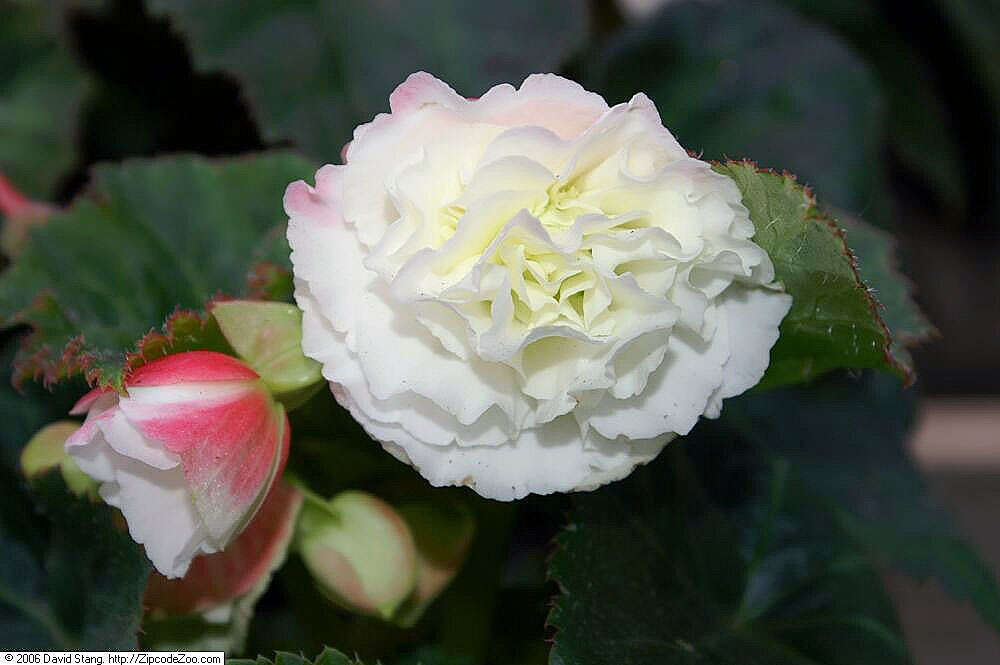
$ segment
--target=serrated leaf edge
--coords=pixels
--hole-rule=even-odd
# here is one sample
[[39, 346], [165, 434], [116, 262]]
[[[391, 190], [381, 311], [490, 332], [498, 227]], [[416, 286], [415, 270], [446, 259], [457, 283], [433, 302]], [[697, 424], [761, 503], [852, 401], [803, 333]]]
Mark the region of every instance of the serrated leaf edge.
[[[786, 170], [779, 172], [774, 169], [761, 167], [752, 159], [738, 159], [740, 160], [710, 161], [711, 166], [726, 167], [732, 165], [741, 166], [752, 169], [755, 173], [773, 176], [781, 178], [786, 185], [801, 191], [807, 207], [803, 216], [804, 221], [814, 220], [827, 226], [839, 241], [843, 254], [847, 260], [857, 286], [862, 292], [871, 313], [882, 333], [883, 338], [882, 353], [888, 366], [896, 371], [902, 377], [904, 387], [910, 387], [916, 380], [916, 374], [913, 368], [905, 364], [891, 352], [895, 341], [881, 313], [886, 308], [877, 298], [875, 292], [862, 278], [859, 271], [857, 258], [847, 242], [847, 231], [838, 224], [835, 217], [821, 208], [818, 203], [811, 187], [805, 184], [799, 183], [796, 175]], [[905, 346], [901, 340], [899, 346]]]
[[136, 341], [132, 349], [122, 352], [122, 374], [118, 377], [108, 377], [102, 368], [95, 366], [98, 356], [87, 348], [84, 335], [80, 334], [70, 339], [63, 348], [57, 359], [53, 359], [52, 347], [47, 344], [33, 350], [31, 342], [39, 333], [33, 332], [24, 338], [21, 349], [15, 358], [12, 384], [20, 391], [27, 380], [41, 381], [44, 387], [49, 388], [68, 378], [81, 374], [90, 386], [112, 387], [121, 392], [129, 375], [137, 369], [153, 361], [171, 354], [171, 350], [179, 340], [178, 327], [181, 322], [192, 322], [197, 326], [197, 330], [204, 331], [211, 320], [209, 310], [212, 303], [229, 299], [221, 295], [215, 297], [207, 303], [204, 310], [198, 311], [178, 307], [166, 318], [160, 329], [151, 329]]

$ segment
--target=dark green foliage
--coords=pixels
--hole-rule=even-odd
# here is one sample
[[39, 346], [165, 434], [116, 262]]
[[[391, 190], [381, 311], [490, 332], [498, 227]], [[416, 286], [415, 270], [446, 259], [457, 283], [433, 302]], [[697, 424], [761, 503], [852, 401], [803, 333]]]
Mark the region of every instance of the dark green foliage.
[[342, 146], [351, 140], [353, 127], [388, 109], [388, 94], [411, 73], [423, 69], [442, 78], [462, 94], [475, 98], [495, 83], [518, 83], [531, 72], [556, 70], [570, 53], [582, 46], [587, 24], [586, 4], [572, 0], [558, 0], [542, 3], [520, 0], [497, 3], [446, 1], [369, 2], [365, 0], [233, 3], [208, 5], [194, 0], [148, 0], [151, 10], [170, 18], [188, 40], [196, 66], [205, 71], [225, 71], [238, 77], [267, 141], [290, 140], [321, 161], [337, 162]]
[[881, 588], [878, 571], [827, 512], [817, 510], [809, 491], [780, 464], [754, 478], [749, 497], [724, 511], [712, 503], [684, 449], [711, 446], [700, 455], [733, 455], [730, 442], [708, 438], [679, 442], [652, 464], [621, 483], [577, 499], [566, 530], [560, 535], [549, 570], [561, 589], [549, 621], [557, 629], [550, 663], [557, 665], [618, 664], [851, 665], [910, 663], [889, 598]]
[[6, 338], [0, 358], [0, 411], [5, 425], [0, 431], [0, 552], [4, 553], [0, 573], [0, 634], [6, 649], [134, 649], [141, 616], [141, 601], [150, 567], [142, 550], [114, 519], [114, 509], [76, 497], [66, 489], [59, 472], [54, 469], [29, 485], [17, 469], [21, 448], [41, 426], [63, 417], [84, 388], [77, 382], [68, 383], [53, 395], [31, 385], [25, 394], [17, 394], [10, 384], [10, 363], [15, 339]]
[[[891, 17], [886, 4], [859, 1], [673, 2], [647, 21], [616, 21], [613, 2], [296, 1], [209, 3], [186, 0], [18, 3], [0, 2], [0, 170], [33, 198], [66, 200], [95, 159], [190, 149], [213, 155], [293, 143], [311, 157], [271, 152], [220, 161], [180, 155], [96, 167], [86, 196], [34, 232], [25, 253], [0, 276], [0, 324], [4, 332], [0, 448], [0, 634], [4, 648], [135, 648], [148, 563], [111, 509], [70, 495], [54, 473], [28, 484], [14, 469], [22, 445], [43, 424], [62, 417], [85, 388], [83, 377], [118, 385], [129, 365], [187, 348], [229, 350], [203, 306], [217, 294], [290, 301], [292, 285], [280, 195], [289, 181], [310, 177], [320, 163], [336, 161], [354, 126], [387, 109], [389, 92], [413, 70], [427, 69], [470, 97], [534, 71], [566, 71], [613, 104], [645, 90], [682, 144], [709, 159], [750, 157], [765, 166], [792, 170], [820, 193], [822, 208], [795, 179], [736, 161], [715, 166], [737, 182], [766, 249], [795, 304], [783, 324], [762, 389], [727, 401], [720, 421], [703, 422], [647, 468], [596, 492], [497, 504], [458, 488], [434, 489], [371, 441], [325, 389], [291, 415], [294, 438], [288, 469], [323, 496], [356, 487], [397, 502], [423, 493], [472, 506], [478, 530], [465, 568], [415, 627], [406, 630], [337, 609], [323, 599], [294, 553], [262, 600], [250, 631], [250, 653], [325, 648], [314, 660], [283, 651], [238, 665], [362, 665], [360, 661], [387, 665], [537, 665], [549, 654], [541, 634], [548, 593], [556, 591], [552, 664], [890, 665], [910, 662], [879, 575], [888, 567], [938, 580], [1000, 630], [1000, 598], [995, 577], [932, 498], [904, 448], [916, 401], [888, 373], [837, 374], [837, 368], [888, 370], [913, 378], [905, 345], [933, 332], [896, 269], [891, 238], [850, 215], [886, 226], [892, 207], [885, 174], [902, 170], [947, 213], [988, 201], [995, 183], [1000, 89], [990, 0], [932, 0], [914, 7], [912, 15], [940, 17], [931, 32], [938, 63], [913, 41], [912, 16]], [[30, 333], [14, 378], [59, 383], [53, 395], [26, 381], [21, 396], [10, 387], [15, 336]], [[545, 546], [571, 503], [546, 586], [542, 574]], [[975, 87], [979, 102], [959, 109], [949, 93]], [[183, 617], [195, 644], [210, 633], [198, 617]], [[79, 45], [83, 74], [65, 45]], [[78, 108], [91, 95], [82, 123]]]
[[971, 602], [987, 622], [996, 627], [1000, 616], [1000, 589], [990, 569], [957, 534], [946, 512], [930, 497], [918, 470], [907, 457], [904, 445], [913, 420], [914, 398], [901, 392], [898, 381], [884, 374], [866, 373], [860, 376], [832, 375], [804, 387], [758, 392], [728, 400], [721, 421], [702, 421], [691, 435], [672, 444], [659, 460], [622, 483], [576, 497], [568, 528], [559, 538], [549, 572], [562, 588], [550, 621], [557, 630], [551, 662], [563, 665], [594, 663], [840, 663], [849, 664], [909, 662], [879, 574], [890, 565], [920, 579], [936, 577], [957, 597]]
[[4, 564], [0, 569], [0, 634], [4, 635], [4, 648], [65, 650], [86, 649], [135, 649], [142, 611], [142, 600], [150, 566], [140, 546], [134, 543], [122, 526], [113, 519], [114, 509], [76, 497], [67, 490], [57, 472], [52, 472], [34, 482], [30, 489], [11, 470], [0, 471], [4, 488], [0, 509], [0, 545], [5, 554]]
[[912, 361], [906, 347], [922, 342], [934, 336], [936, 331], [914, 302], [912, 294], [913, 288], [909, 279], [899, 271], [894, 239], [890, 234], [863, 221], [845, 214], [839, 215], [837, 220], [847, 233], [847, 242], [856, 258], [858, 272], [880, 306], [878, 311], [890, 332], [893, 342], [890, 352], [899, 363], [905, 366], [912, 366]]
[[74, 162], [78, 119], [77, 111], [90, 84], [67, 50], [61, 13], [53, 10], [59, 2], [20, 2], [4, 0], [0, 3], [0, 102], [0, 171], [29, 196], [45, 200], [52, 199], [57, 182]]
[[995, 116], [1000, 110], [1000, 72], [993, 54], [998, 41], [996, 0], [929, 0], [903, 8], [891, 2], [870, 2], [866, 0], [781, 0], [803, 16], [840, 34], [868, 63], [877, 78], [890, 122], [886, 123], [884, 141], [895, 167], [901, 169], [920, 189], [942, 218], [955, 222], [959, 216], [968, 215], [967, 224], [983, 229], [992, 227], [1000, 190], [995, 170], [981, 168], [982, 163], [996, 161], [1000, 151], [1000, 130]]
[[[248, 278], [265, 241], [284, 217], [280, 200], [287, 183], [309, 175], [313, 168], [307, 160], [287, 152], [216, 161], [190, 156], [134, 161], [116, 166], [106, 165], [96, 169], [90, 195], [34, 231], [29, 245], [11, 268], [0, 277], [0, 324], [29, 323], [35, 330], [20, 359], [22, 373], [40, 375], [50, 383], [81, 370], [100, 383], [120, 384], [128, 350], [176, 309], [200, 310], [208, 299], [220, 294], [239, 295], [246, 291]], [[168, 326], [166, 337], [194, 337], [201, 348], [217, 348], [222, 338], [193, 317], [182, 313], [179, 331]]]
[[361, 662], [348, 657], [339, 651], [327, 647], [313, 659], [287, 652], [276, 652], [273, 659], [269, 659], [263, 656], [259, 656], [255, 659], [227, 659], [227, 665], [363, 665]]
[[946, 510], [930, 495], [920, 472], [904, 448], [916, 414], [915, 394], [901, 391], [897, 382], [887, 376], [865, 375], [858, 380], [835, 375], [804, 389], [785, 389], [751, 394], [727, 404], [723, 420], [761, 448], [790, 461], [806, 482], [824, 497], [839, 521], [876, 561], [897, 567], [920, 579], [935, 577], [956, 596], [973, 604], [985, 621], [1000, 631], [1000, 588], [993, 572], [957, 533]]

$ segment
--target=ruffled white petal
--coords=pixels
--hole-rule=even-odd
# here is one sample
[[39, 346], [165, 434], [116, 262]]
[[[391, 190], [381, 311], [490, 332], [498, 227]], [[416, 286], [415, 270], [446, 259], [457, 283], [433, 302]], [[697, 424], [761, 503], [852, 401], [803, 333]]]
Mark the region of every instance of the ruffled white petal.
[[495, 86], [470, 105], [477, 116], [507, 127], [538, 126], [549, 130], [565, 139], [575, 138], [593, 124], [608, 108], [606, 102], [598, 95], [587, 91], [577, 83], [553, 74], [535, 74], [528, 77], [517, 90], [507, 84]]
[[[466, 360], [446, 350], [419, 318], [427, 316], [428, 310], [393, 302], [388, 293], [387, 285], [363, 265], [365, 249], [331, 208], [331, 218], [293, 217], [288, 232], [292, 253], [297, 278], [296, 299], [304, 314], [304, 350], [316, 359], [327, 350], [344, 354], [335, 361], [326, 362], [331, 380], [349, 384], [354, 368], [363, 379], [357, 388], [384, 402], [407, 392], [428, 399], [463, 422], [472, 423], [495, 403], [513, 419], [526, 410], [512, 370], [473, 358]], [[323, 342], [316, 340], [312, 332], [324, 324], [344, 333], [342, 337]], [[332, 256], [343, 279], [324, 279]]]
[[627, 476], [636, 466], [652, 460], [674, 435], [668, 433], [647, 441], [609, 441], [595, 434], [582, 438], [579, 428], [572, 418], [564, 416], [539, 427], [526, 430], [515, 440], [498, 447], [435, 446], [416, 439], [397, 425], [373, 421], [351, 401], [349, 395], [335, 390], [334, 394], [371, 435], [396, 457], [415, 466], [430, 483], [436, 486], [457, 485], [468, 486], [484, 497], [504, 501], [519, 499], [530, 493], [545, 494], [578, 490], [588, 490]]
[[593, 409], [583, 408], [574, 413], [582, 425], [588, 425], [607, 438], [625, 437], [632, 439], [650, 438], [665, 432], [687, 434], [705, 410], [708, 401], [722, 381], [722, 367], [728, 355], [728, 339], [717, 336], [707, 343], [689, 333], [679, 331], [670, 336], [662, 363], [649, 378], [646, 388], [641, 394], [629, 399], [619, 400], [608, 394]]
[[[400, 379], [388, 395], [378, 395], [370, 389], [364, 365], [322, 313], [307, 284], [299, 280], [296, 285], [296, 300], [303, 312], [303, 351], [323, 364], [323, 376], [357, 397], [358, 408], [375, 422], [400, 423], [417, 437], [433, 445], [497, 445], [505, 441], [530, 414], [526, 398], [520, 394], [509, 367], [486, 367], [490, 371], [500, 374], [506, 385], [492, 387], [473, 371], [483, 361], [473, 361], [472, 368], [460, 359], [434, 347], [435, 341], [426, 330], [422, 331], [424, 347], [382, 348], [390, 370], [393, 362], [400, 363]], [[463, 404], [460, 395], [474, 391], [478, 392]], [[433, 363], [440, 359], [447, 360], [441, 365], [420, 365], [419, 360]], [[458, 407], [453, 414], [444, 407], [455, 403]], [[467, 427], [459, 430], [454, 425], [463, 423]]]

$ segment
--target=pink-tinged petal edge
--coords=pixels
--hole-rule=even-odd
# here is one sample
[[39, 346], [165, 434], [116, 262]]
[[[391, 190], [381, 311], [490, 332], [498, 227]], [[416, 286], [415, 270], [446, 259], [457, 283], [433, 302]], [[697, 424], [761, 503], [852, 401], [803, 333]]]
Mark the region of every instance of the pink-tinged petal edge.
[[183, 578], [171, 580], [154, 571], [149, 578], [144, 601], [148, 610], [173, 615], [181, 615], [207, 611], [244, 596], [281, 564], [288, 544], [294, 532], [295, 517], [301, 504], [302, 496], [298, 489], [284, 481], [278, 481], [274, 485], [256, 516], [249, 525], [223, 552], [196, 557]]
[[339, 200], [338, 186], [340, 182], [338, 171], [344, 166], [328, 164], [321, 167], [315, 174], [315, 188], [302, 180], [292, 182], [287, 186], [283, 199], [284, 210], [291, 217], [303, 216], [318, 219], [326, 219], [332, 201]]
[[397, 114], [416, 109], [427, 103], [438, 103], [444, 106], [454, 106], [465, 101], [456, 91], [443, 81], [424, 71], [420, 71], [412, 74], [391, 93], [389, 99], [390, 110], [393, 114]]
[[307, 217], [320, 218], [326, 204], [315, 188], [304, 181], [300, 180], [290, 183], [287, 187], [283, 199], [284, 210], [291, 217], [297, 217], [302, 216]]
[[65, 447], [68, 451], [71, 447], [89, 444], [103, 423], [114, 417], [116, 410], [112, 408], [113, 402], [109, 401], [102, 407], [100, 412], [91, 413], [105, 396], [115, 393], [111, 387], [99, 387], [90, 391], [81, 398], [70, 411], [70, 415], [80, 415], [87, 414], [87, 420], [72, 434], [65, 440]]
[[85, 415], [99, 398], [113, 391], [113, 388], [105, 386], [106, 387], [97, 387], [91, 390], [78, 400], [70, 410], [69, 415]]
[[510, 127], [531, 126], [542, 126], [567, 141], [578, 137], [595, 123], [609, 108], [605, 101], [600, 95], [586, 90], [576, 82], [554, 74], [532, 74], [525, 78], [518, 89], [514, 90], [508, 85], [501, 84], [487, 91], [473, 105], [482, 108], [490, 122]]
[[260, 377], [250, 368], [235, 358], [221, 353], [208, 351], [191, 351], [167, 356], [140, 367], [131, 372], [126, 379], [126, 387], [149, 387], [198, 382], [231, 381], [244, 381], [255, 380]]

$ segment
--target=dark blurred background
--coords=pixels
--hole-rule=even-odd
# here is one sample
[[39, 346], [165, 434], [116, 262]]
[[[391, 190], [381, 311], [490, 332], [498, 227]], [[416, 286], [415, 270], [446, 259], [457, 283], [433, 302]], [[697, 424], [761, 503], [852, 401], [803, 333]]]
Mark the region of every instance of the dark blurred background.
[[[714, 1], [676, 0], [568, 0], [492, 2], [377, 0], [200, 3], [195, 0], [57, 0], [35, 3], [0, 1], [0, 171], [35, 199], [65, 204], [86, 187], [88, 170], [95, 162], [182, 151], [224, 156], [273, 147], [296, 147], [320, 162], [335, 161], [353, 126], [386, 109], [388, 92], [410, 72], [424, 67], [469, 97], [534, 71], [560, 71], [617, 103], [642, 90], [655, 99], [666, 124], [686, 147], [710, 159], [750, 157], [766, 168], [787, 169], [812, 186], [820, 202], [846, 219], [861, 218], [896, 235], [900, 268], [913, 281], [916, 299], [936, 331], [913, 349], [925, 410], [913, 452], [989, 560], [1000, 570], [1000, 539], [994, 526], [1000, 510], [1000, 53], [1000, 3], [996, 0], [823, 0]], [[1000, 643], [971, 612], [950, 603], [938, 589], [892, 581], [919, 663], [1000, 663]]]

